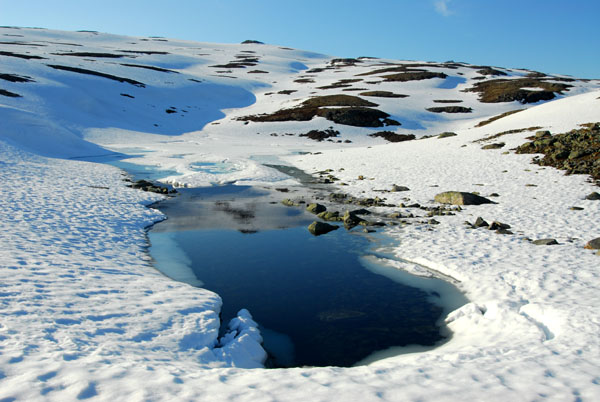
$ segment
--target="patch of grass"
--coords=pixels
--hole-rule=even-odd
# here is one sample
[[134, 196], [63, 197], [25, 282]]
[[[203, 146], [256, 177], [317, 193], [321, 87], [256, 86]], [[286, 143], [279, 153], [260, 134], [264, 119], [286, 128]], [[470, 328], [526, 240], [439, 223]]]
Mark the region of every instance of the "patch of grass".
[[516, 113], [524, 110], [526, 109], [518, 109], [510, 111], [509, 111], [496, 116], [490, 118], [486, 120], [480, 122], [474, 127], [482, 127], [502, 118]]
[[[479, 93], [479, 100], [484, 103], [493, 103], [517, 101], [524, 104], [529, 103], [533, 103], [544, 100], [550, 100], [556, 97], [555, 93], [563, 94], [561, 93], [566, 90], [572, 86], [565, 84], [548, 82], [540, 79], [532, 78], [520, 78], [518, 79], [500, 79], [478, 82], [472, 87], [464, 90], [464, 92], [475, 92]], [[530, 90], [525, 88], [540, 88], [540, 90]]]
[[386, 98], [405, 98], [409, 96], [410, 95], [398, 94], [388, 91], [378, 91], [374, 90], [376, 91], [369, 91], [360, 93], [361, 96], [379, 97]]

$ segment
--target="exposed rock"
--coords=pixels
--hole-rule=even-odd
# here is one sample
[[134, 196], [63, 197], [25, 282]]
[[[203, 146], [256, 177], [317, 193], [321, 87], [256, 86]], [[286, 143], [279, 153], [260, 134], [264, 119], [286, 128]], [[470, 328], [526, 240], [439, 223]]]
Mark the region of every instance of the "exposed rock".
[[504, 230], [509, 229], [512, 227], [508, 224], [502, 223], [498, 221], [493, 221], [489, 226], [489, 230]]
[[600, 200], [600, 194], [597, 192], [593, 192], [591, 193], [584, 198], [587, 200]]
[[395, 184], [394, 184], [391, 189], [390, 191], [393, 192], [399, 192], [408, 191], [411, 190], [407, 187], [403, 186], [399, 186]]
[[306, 207], [307, 211], [312, 213], [315, 214], [319, 214], [326, 211], [326, 207], [324, 205], [316, 203], [311, 203]]
[[328, 221], [342, 221], [342, 219], [339, 215], [339, 212], [335, 211], [326, 211], [319, 213], [317, 216], [322, 219]]
[[585, 248], [588, 249], [600, 249], [600, 238], [596, 238], [586, 243]]
[[476, 83], [473, 87], [464, 90], [464, 92], [476, 92], [480, 94], [480, 101], [486, 103], [509, 102], [518, 101], [524, 104], [529, 103], [533, 103], [544, 100], [550, 100], [556, 97], [555, 93], [561, 94], [572, 86], [566, 84], [544, 81], [544, 79], [534, 78], [523, 78], [519, 79], [502, 79], [488, 80]]
[[499, 229], [495, 231], [497, 232], [495, 233], [499, 234], [503, 234], [510, 235], [514, 233], [507, 229]]
[[390, 142], [400, 142], [412, 140], [416, 139], [415, 135], [411, 134], [397, 134], [393, 132], [389, 131], [380, 131], [382, 132], [372, 133], [374, 134], [369, 134], [370, 137], [380, 137]]
[[350, 211], [346, 211], [343, 217], [342, 216], [342, 220], [346, 229], [351, 229], [356, 226], [360, 224], [366, 224], [365, 220], [359, 217], [354, 213]]
[[434, 199], [435, 201], [443, 204], [462, 205], [478, 205], [490, 203], [494, 203], [494, 202], [486, 198], [472, 193], [452, 191], [448, 191], [436, 195]]
[[436, 137], [439, 139], [450, 137], [457, 136], [457, 134], [453, 132], [444, 132], [440, 134]]
[[437, 113], [471, 113], [473, 109], [469, 107], [457, 106], [448, 106], [444, 107], [435, 107], [427, 108], [426, 110], [430, 112]]
[[499, 149], [505, 146], [505, 143], [501, 142], [503, 143], [494, 143], [483, 146], [481, 149], [486, 150], [495, 149]]
[[487, 227], [489, 226], [488, 222], [485, 221], [482, 217], [478, 217], [473, 225], [474, 227], [478, 228], [483, 227]]
[[546, 238], [548, 239], [540, 239], [532, 241], [532, 244], [537, 245], [555, 245], [559, 244], [555, 239], [551, 238]]
[[283, 199], [281, 202], [283, 205], [292, 207], [293, 206], [299, 206], [299, 203], [295, 202], [290, 199]]
[[174, 189], [169, 190], [169, 188], [160, 186], [148, 181], [144, 180], [139, 180], [129, 186], [135, 189], [139, 189], [143, 191], [151, 192], [161, 194], [171, 194], [176, 193], [176, 190]]
[[316, 221], [312, 222], [308, 227], [309, 232], [315, 236], [323, 235], [339, 228], [338, 226], [332, 225], [327, 223]]

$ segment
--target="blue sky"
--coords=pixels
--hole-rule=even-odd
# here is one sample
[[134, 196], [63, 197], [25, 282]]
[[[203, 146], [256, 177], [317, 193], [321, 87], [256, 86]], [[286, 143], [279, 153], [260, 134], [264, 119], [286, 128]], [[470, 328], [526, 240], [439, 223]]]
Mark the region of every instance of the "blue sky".
[[138, 36], [161, 36], [199, 41], [235, 43], [250, 39], [343, 57], [372, 56], [398, 59], [444, 61], [451, 60], [507, 67], [522, 67], [550, 73], [567, 74], [582, 78], [600, 78], [600, 34], [598, 30], [600, 11], [600, 0], [373, 0], [299, 0], [183, 0], [170, 2], [165, 0], [93, 0], [0, 0], [0, 25], [32, 26], [68, 30], [90, 30]]

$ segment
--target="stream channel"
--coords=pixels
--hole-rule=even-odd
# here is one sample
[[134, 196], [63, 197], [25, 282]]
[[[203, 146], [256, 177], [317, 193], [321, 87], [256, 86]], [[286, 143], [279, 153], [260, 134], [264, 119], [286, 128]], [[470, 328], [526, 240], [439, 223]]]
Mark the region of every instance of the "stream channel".
[[[248, 309], [259, 326], [269, 357], [264, 367], [333, 366], [345, 367], [366, 363], [390, 355], [430, 349], [446, 341], [449, 336], [442, 320], [448, 312], [467, 302], [466, 298], [450, 283], [438, 279], [417, 277], [379, 263], [381, 256], [374, 251], [389, 241], [384, 235], [362, 233], [362, 225], [349, 231], [342, 228], [315, 238], [306, 228], [316, 217], [306, 211], [304, 207], [287, 207], [278, 202], [283, 198], [300, 196], [303, 187], [286, 189], [285, 193], [253, 187], [225, 185], [206, 188], [178, 189], [179, 195], [152, 206], [163, 212], [169, 218], [152, 226], [148, 234], [151, 245], [150, 249], [156, 268], [171, 278], [216, 292], [223, 300], [221, 315], [222, 328], [243, 308]], [[305, 198], [311, 203], [315, 194], [307, 193]]]

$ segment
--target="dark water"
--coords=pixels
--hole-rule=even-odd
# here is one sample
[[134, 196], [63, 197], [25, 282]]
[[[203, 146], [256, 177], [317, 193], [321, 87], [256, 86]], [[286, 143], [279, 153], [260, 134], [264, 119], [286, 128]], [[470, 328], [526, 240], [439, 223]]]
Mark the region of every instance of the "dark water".
[[[272, 357], [266, 364], [271, 367], [316, 366], [351, 366], [375, 352], [396, 346], [413, 345], [433, 345], [443, 340], [438, 324], [443, 312], [438, 293], [403, 285], [365, 268], [359, 258], [369, 250], [370, 240], [361, 233], [349, 232], [342, 228], [319, 237], [312, 236], [305, 227], [315, 218], [298, 208], [289, 208], [260, 202], [260, 191], [233, 187], [229, 193], [227, 189], [212, 190], [204, 196], [199, 193], [188, 195], [159, 206], [170, 218], [150, 231], [153, 254], [159, 265], [169, 251], [180, 258], [186, 256], [180, 263], [189, 265], [202, 286], [219, 294], [223, 298], [222, 319], [225, 324], [242, 308], [247, 308], [261, 327], [265, 348]], [[283, 228], [276, 229], [272, 221], [260, 219], [265, 210], [271, 211]], [[160, 250], [161, 242], [172, 246]], [[226, 229], [218, 228], [220, 220]]]

